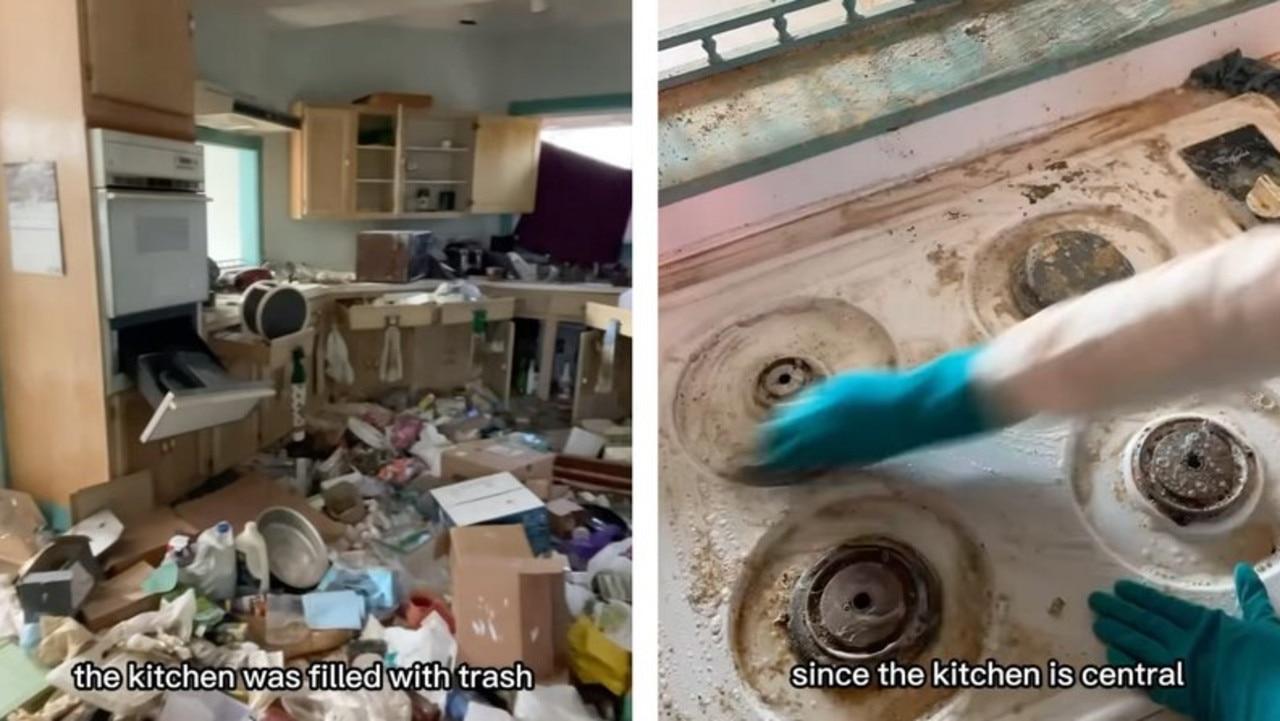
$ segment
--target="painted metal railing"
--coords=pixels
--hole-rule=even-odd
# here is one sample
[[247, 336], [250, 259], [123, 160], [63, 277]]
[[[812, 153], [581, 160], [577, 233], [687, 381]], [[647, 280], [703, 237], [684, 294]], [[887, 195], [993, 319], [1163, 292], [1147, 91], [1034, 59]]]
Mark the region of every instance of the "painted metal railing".
[[[836, 38], [887, 21], [957, 3], [962, 0], [904, 0], [880, 4], [867, 12], [860, 11], [857, 0], [768, 0], [668, 29], [660, 34], [658, 48], [660, 53], [695, 44], [700, 45], [703, 58], [666, 70], [660, 75], [660, 90], [681, 85], [804, 46]], [[718, 45], [718, 39], [729, 33], [762, 23], [772, 23], [773, 33], [769, 39], [722, 50]], [[789, 26], [788, 16], [800, 11], [825, 5], [838, 5], [843, 10], [841, 18], [798, 29]]]

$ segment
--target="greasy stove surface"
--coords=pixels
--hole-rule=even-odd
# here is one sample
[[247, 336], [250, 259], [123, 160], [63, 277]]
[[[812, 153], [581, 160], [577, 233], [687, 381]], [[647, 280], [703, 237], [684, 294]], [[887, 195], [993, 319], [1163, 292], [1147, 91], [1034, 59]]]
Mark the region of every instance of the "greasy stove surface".
[[[827, 691], [794, 687], [796, 664], [985, 661], [1046, 667], [1050, 658], [1077, 667], [1105, 662], [1091, 631], [1085, 596], [1121, 577], [1140, 577], [1206, 604], [1232, 609], [1230, 571], [1237, 559], [1269, 564], [1280, 532], [1280, 495], [1266, 477], [1280, 445], [1280, 417], [1271, 389], [1259, 387], [1077, 422], [1033, 421], [994, 437], [915, 454], [863, 473], [844, 473], [792, 488], [754, 488], [729, 481], [749, 455], [753, 429], [770, 407], [825, 375], [855, 367], [917, 364], [950, 349], [973, 345], [1062, 299], [1234, 236], [1246, 221], [1189, 167], [1179, 151], [1249, 125], [1280, 145], [1280, 109], [1258, 96], [1246, 96], [976, 191], [933, 194], [925, 205], [759, 266], [679, 290], [662, 298], [662, 564], [665, 586], [662, 630], [663, 718], [894, 721], [921, 719], [1141, 719], [1157, 709], [1130, 691], [1034, 688], [1016, 690], [908, 688]], [[1262, 575], [1273, 588], [1279, 580], [1268, 566]]]

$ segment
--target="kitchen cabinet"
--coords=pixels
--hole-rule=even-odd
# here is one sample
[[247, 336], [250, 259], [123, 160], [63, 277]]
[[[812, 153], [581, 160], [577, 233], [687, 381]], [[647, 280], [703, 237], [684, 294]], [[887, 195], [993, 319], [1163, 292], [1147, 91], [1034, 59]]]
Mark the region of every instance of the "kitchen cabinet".
[[[161, 501], [182, 494], [205, 476], [209, 437], [198, 431], [143, 445], [138, 439], [154, 411], [135, 389], [115, 394], [114, 369], [104, 362], [111, 352], [104, 319], [107, 312], [95, 226], [95, 210], [88, 130], [96, 127], [189, 141], [195, 138], [193, 89], [195, 76], [189, 0], [66, 0], [57, 2], [9, 0], [0, 3], [0, 154], [4, 163], [30, 161], [54, 164], [62, 264], [58, 275], [22, 273], [7, 260], [0, 267], [0, 371], [9, 487], [29, 493], [49, 509], [65, 509], [75, 491], [137, 470], [152, 469]], [[0, 245], [11, 255], [6, 210], [0, 203]]]
[[90, 126], [191, 140], [196, 136], [194, 117], [195, 64], [192, 15], [189, 0], [80, 0], [80, 37], [86, 117]]
[[[183, 496], [208, 476], [212, 465], [210, 440], [207, 432], [190, 433], [151, 443], [142, 443], [139, 438], [139, 429], [145, 427], [154, 410], [137, 390], [130, 390], [107, 397], [107, 427], [110, 441], [111, 479], [150, 469], [153, 476], [157, 503], [168, 504]], [[93, 481], [86, 481], [84, 485], [92, 485]]]
[[341, 218], [360, 219], [457, 217], [468, 214], [531, 213], [535, 204], [541, 121], [537, 118], [490, 116], [432, 110], [354, 106], [314, 106], [299, 104], [294, 112], [303, 118], [303, 127], [292, 142], [292, 214], [294, 218]]
[[355, 113], [342, 109], [306, 107], [299, 112], [305, 131], [291, 134], [292, 156], [292, 200], [295, 217], [327, 218], [350, 215], [353, 204], [353, 158], [355, 146]]
[[630, 415], [631, 402], [632, 315], [630, 310], [588, 301], [585, 305], [585, 329], [580, 338], [577, 373], [577, 389], [574, 394], [572, 420], [575, 425], [588, 418], [603, 418], [614, 420]]
[[531, 118], [485, 116], [478, 120], [476, 130], [475, 181], [471, 201], [471, 213], [528, 213], [534, 210], [540, 142], [540, 121]]

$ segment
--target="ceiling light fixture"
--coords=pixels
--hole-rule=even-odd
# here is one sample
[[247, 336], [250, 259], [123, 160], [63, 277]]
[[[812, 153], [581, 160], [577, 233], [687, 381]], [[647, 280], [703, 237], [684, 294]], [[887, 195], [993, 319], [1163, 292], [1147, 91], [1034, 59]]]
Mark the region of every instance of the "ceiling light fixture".
[[549, 8], [548, 0], [531, 0], [531, 13], [541, 13], [547, 11]]

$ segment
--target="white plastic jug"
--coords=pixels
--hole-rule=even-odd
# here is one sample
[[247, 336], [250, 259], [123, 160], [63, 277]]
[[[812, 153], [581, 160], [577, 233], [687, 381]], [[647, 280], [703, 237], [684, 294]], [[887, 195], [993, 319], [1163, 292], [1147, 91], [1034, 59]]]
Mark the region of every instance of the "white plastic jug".
[[213, 601], [229, 600], [235, 595], [236, 575], [236, 557], [235, 541], [230, 523], [224, 521], [202, 532], [197, 539], [195, 557], [191, 564], [182, 570], [180, 581], [195, 588], [198, 593]]
[[243, 556], [245, 565], [248, 572], [258, 584], [258, 592], [263, 595], [268, 591], [269, 583], [269, 571], [267, 547], [264, 539], [258, 530], [255, 522], [249, 521], [235, 540], [235, 551]]

